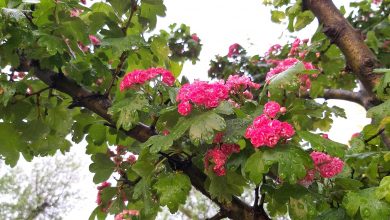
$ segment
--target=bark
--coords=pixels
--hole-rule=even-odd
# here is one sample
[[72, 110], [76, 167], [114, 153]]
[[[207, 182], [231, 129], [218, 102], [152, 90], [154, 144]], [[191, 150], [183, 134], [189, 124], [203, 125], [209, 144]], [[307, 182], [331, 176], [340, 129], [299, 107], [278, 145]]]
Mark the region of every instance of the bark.
[[378, 61], [373, 53], [364, 42], [364, 40], [360, 32], [354, 29], [343, 16], [331, 0], [303, 0], [303, 8], [312, 11], [317, 18], [320, 24], [323, 25], [323, 30], [327, 37], [340, 48], [346, 59], [348, 65], [352, 70], [353, 72], [363, 84], [364, 88], [371, 97], [376, 97], [372, 90], [378, 83], [380, 79], [380, 75], [373, 73], [373, 69], [379, 66]]
[[[361, 91], [357, 92], [350, 91], [339, 89], [325, 89], [323, 95], [318, 96], [318, 98], [331, 99], [335, 99], [344, 100], [356, 103], [360, 105], [366, 109], [367, 110], [377, 104], [379, 104], [378, 101], [367, 95]], [[299, 97], [306, 98], [310, 98], [310, 95], [307, 91], [306, 93], [302, 93]]]

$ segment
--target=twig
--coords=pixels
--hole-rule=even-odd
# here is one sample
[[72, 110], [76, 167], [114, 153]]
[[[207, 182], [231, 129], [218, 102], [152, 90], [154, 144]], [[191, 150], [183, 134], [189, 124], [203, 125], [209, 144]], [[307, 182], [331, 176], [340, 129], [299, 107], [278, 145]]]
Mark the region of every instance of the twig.
[[365, 144], [366, 142], [366, 144], [377, 137], [382, 134], [385, 130], [383, 127], [382, 129], [381, 129], [375, 134], [369, 138], [364, 141]]
[[[120, 72], [123, 67], [124, 63], [128, 56], [128, 51], [123, 51], [119, 59], [119, 62], [114, 72], [111, 80], [110, 85], [104, 94], [105, 97], [109, 97], [109, 94], [111, 90], [114, 85], [116, 79]], [[129, 26], [131, 22], [131, 20], [137, 8], [132, 5], [130, 14], [128, 20], [123, 28], [122, 27], [122, 31], [126, 37], [127, 34], [126, 33]], [[137, 2], [138, 1], [132, 1], [135, 5], [136, 7]]]
[[26, 98], [36, 95], [39, 95], [43, 92], [51, 88], [50, 86], [48, 87], [46, 87], [36, 92], [28, 94], [25, 95]]
[[256, 211], [259, 207], [259, 185], [256, 185], [255, 190], [255, 198], [253, 206]]

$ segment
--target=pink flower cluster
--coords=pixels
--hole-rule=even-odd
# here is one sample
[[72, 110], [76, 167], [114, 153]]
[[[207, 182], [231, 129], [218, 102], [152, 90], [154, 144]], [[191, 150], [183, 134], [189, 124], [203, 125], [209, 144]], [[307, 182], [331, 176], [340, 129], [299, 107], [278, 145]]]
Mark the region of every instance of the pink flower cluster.
[[239, 145], [235, 144], [231, 144], [223, 143], [220, 148], [216, 147], [207, 151], [204, 160], [205, 170], [209, 169], [210, 164], [209, 163], [210, 161], [214, 163], [214, 167], [212, 168], [215, 174], [219, 176], [222, 176], [226, 174], [225, 165], [230, 155], [234, 153], [239, 153], [240, 149]]
[[319, 172], [322, 177], [326, 178], [330, 178], [338, 174], [343, 171], [342, 170], [344, 165], [344, 163], [342, 160], [337, 157], [331, 157], [330, 155], [320, 152], [313, 151], [310, 155], [312, 157], [315, 167], [315, 169]]
[[173, 74], [169, 71], [163, 68], [150, 68], [146, 70], [135, 70], [131, 72], [126, 74], [123, 80], [121, 81], [120, 86], [120, 90], [123, 91], [130, 88], [136, 84], [141, 85], [147, 82], [160, 76], [162, 77], [161, 81], [165, 84], [169, 86], [172, 86], [175, 80]]
[[280, 44], [276, 44], [272, 46], [271, 46], [265, 54], [265, 56], [268, 56], [273, 55], [277, 53], [281, 50], [282, 46]]
[[131, 219], [131, 216], [139, 216], [140, 214], [138, 210], [123, 210], [123, 211], [115, 216], [114, 220], [126, 220]]
[[242, 91], [246, 90], [249, 88], [258, 89], [260, 88], [260, 84], [254, 83], [248, 76], [230, 75], [227, 80], [226, 82], [226, 86], [227, 86], [231, 93], [235, 94]]
[[191, 37], [191, 39], [198, 43], [199, 43], [199, 36], [198, 38], [197, 34], [192, 34]]
[[239, 55], [240, 53], [240, 49], [242, 48], [240, 44], [236, 43], [229, 46], [229, 51], [227, 56], [230, 58], [235, 55]]
[[381, 4], [382, 0], [373, 0], [372, 2], [377, 5]]
[[89, 35], [89, 38], [92, 44], [96, 46], [96, 45], [100, 45], [101, 43], [100, 39], [99, 39], [94, 35]]
[[[229, 94], [234, 95], [242, 93], [244, 97], [248, 99], [252, 99], [253, 97], [252, 93], [247, 90], [251, 88], [255, 89], [259, 89], [260, 85], [251, 81], [251, 80], [248, 76], [230, 75], [225, 84], [223, 80], [217, 82], [211, 83], [206, 82], [202, 81], [196, 81], [191, 84], [188, 83], [182, 86], [179, 91], [177, 96], [177, 100], [179, 103], [178, 107], [178, 111], [181, 115], [185, 116], [189, 114], [192, 110], [192, 104], [199, 106], [202, 106], [208, 109], [217, 107], [221, 101], [229, 99]], [[234, 102], [234, 106], [240, 106]]]
[[111, 186], [111, 183], [104, 181], [106, 182], [101, 183], [101, 185], [97, 187], [98, 191], [96, 202], [99, 206], [102, 202], [101, 198], [102, 192], [103, 189]]
[[[266, 75], [266, 82], [270, 81], [272, 77], [288, 69], [297, 63], [299, 60], [295, 58], [288, 58], [284, 60], [271, 60], [268, 62], [276, 64], [276, 67], [272, 68]], [[303, 87], [303, 89], [309, 89], [311, 86], [311, 82], [309, 76], [306, 74], [300, 76], [300, 80], [301, 84]], [[311, 63], [307, 62], [303, 62], [304, 65], [306, 70], [311, 70], [316, 69], [314, 65]]]
[[185, 116], [189, 114], [192, 109], [191, 102], [199, 106], [203, 106], [208, 109], [217, 107], [221, 101], [226, 100], [229, 95], [229, 90], [227, 86], [222, 81], [211, 83], [206, 82], [202, 81], [196, 81], [191, 84], [188, 83], [182, 86], [179, 91], [177, 97], [177, 101], [180, 102], [178, 106], [178, 111], [181, 115]]
[[344, 164], [342, 160], [337, 157], [332, 157], [329, 155], [325, 153], [314, 151], [310, 154], [310, 155], [314, 163], [314, 169], [308, 170], [306, 175], [303, 179], [299, 181], [300, 184], [306, 187], [308, 187], [314, 180], [316, 172], [319, 172], [320, 176], [324, 178], [331, 178], [342, 172]]
[[293, 136], [295, 132], [293, 128], [290, 124], [286, 122], [282, 122], [278, 120], [274, 119], [281, 110], [280, 104], [272, 101], [265, 104], [264, 109], [262, 114], [256, 118], [253, 122], [247, 129], [245, 134], [245, 138], [249, 139], [255, 148], [261, 147], [262, 146], [273, 147], [277, 144], [280, 139], [287, 139]]

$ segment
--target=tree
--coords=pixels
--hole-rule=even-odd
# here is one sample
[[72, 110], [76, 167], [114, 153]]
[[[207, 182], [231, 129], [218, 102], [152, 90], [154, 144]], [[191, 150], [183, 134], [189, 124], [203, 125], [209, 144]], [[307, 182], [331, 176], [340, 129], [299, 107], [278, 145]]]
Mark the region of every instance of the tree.
[[50, 158], [45, 158], [41, 160], [32, 162], [31, 167], [22, 167], [18, 166], [11, 169], [4, 167], [3, 173], [0, 177], [0, 191], [2, 195], [0, 202], [1, 207], [0, 214], [0, 219], [61, 219], [74, 205], [72, 204], [80, 198], [78, 189], [75, 185], [79, 180], [79, 175], [78, 173], [80, 165], [71, 157], [75, 155], [70, 154], [67, 156], [61, 157], [57, 156]]
[[[49, 0], [33, 1], [5, 0], [1, 2], [0, 45], [0, 66], [10, 70], [1, 74], [0, 95], [0, 154], [8, 165], [15, 166], [21, 153], [27, 161], [38, 155], [51, 156], [58, 150], [66, 152], [71, 146], [65, 138], [69, 133], [76, 144], [84, 139], [88, 142], [87, 151], [93, 161], [90, 167], [95, 183], [102, 183], [98, 188], [98, 205], [90, 218], [104, 219], [109, 212], [119, 219], [131, 216], [143, 219], [155, 218], [160, 206], [167, 206], [171, 212], [176, 212], [185, 201], [192, 186], [215, 203], [221, 210], [212, 219], [227, 217], [234, 219], [264, 219], [288, 215], [293, 219], [346, 219], [350, 218], [381, 219], [390, 217], [389, 171], [389, 103], [388, 99], [389, 67], [389, 0], [377, 1], [366, 0], [350, 3], [353, 11], [345, 16], [345, 7], [338, 9], [331, 0], [263, 1], [271, 6], [271, 19], [278, 23], [287, 21], [289, 31], [293, 32], [303, 28], [317, 18], [320, 25], [310, 41], [297, 39], [291, 44], [274, 46], [264, 55], [249, 56], [239, 44], [232, 44], [226, 57], [217, 56], [211, 63], [210, 77], [225, 80], [210, 82], [188, 82], [185, 77], [178, 80], [183, 63], [189, 60], [196, 63], [201, 47], [201, 40], [184, 25], [172, 25], [170, 30], [147, 36], [156, 26], [157, 18], [165, 15], [166, 8], [161, 0], [110, 0], [85, 7], [85, 1], [70, 0], [58, 1]], [[350, 147], [330, 140], [324, 134], [332, 125], [331, 115], [345, 117], [343, 109], [318, 102], [314, 98], [341, 99], [358, 103], [365, 107], [372, 122], [351, 139]], [[253, 206], [238, 197], [251, 185], [255, 185]], [[115, 176], [115, 185], [105, 181]]]

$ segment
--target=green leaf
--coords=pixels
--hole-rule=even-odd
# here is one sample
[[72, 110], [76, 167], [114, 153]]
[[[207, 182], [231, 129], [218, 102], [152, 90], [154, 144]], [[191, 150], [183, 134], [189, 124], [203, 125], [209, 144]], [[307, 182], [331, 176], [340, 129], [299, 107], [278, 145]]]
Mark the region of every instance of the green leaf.
[[270, 161], [267, 163], [272, 163], [273, 159], [274, 160], [278, 161], [278, 174], [281, 180], [287, 181], [291, 184], [295, 184], [299, 180], [306, 176], [307, 169], [312, 167], [312, 160], [308, 153], [302, 149], [295, 146], [287, 145], [283, 147], [280, 146], [276, 149], [270, 149], [266, 151], [264, 157], [266, 161]]
[[271, 13], [271, 20], [276, 23], [281, 23], [282, 21], [283, 20], [284, 20], [286, 16], [284, 12], [282, 11], [272, 10]]
[[155, 136], [150, 137], [146, 142], [142, 144], [142, 147], [147, 147], [151, 146], [150, 148], [150, 152], [152, 153], [156, 153], [162, 150], [162, 151], [166, 151], [167, 150], [171, 147], [173, 143], [173, 139], [170, 135], [166, 136], [159, 135], [155, 135]]
[[155, 164], [158, 158], [155, 154], [150, 154], [148, 149], [143, 149], [140, 154], [136, 162], [132, 167], [132, 168], [139, 176], [144, 177], [148, 177], [152, 174], [155, 169]]
[[366, 36], [366, 40], [365, 41], [368, 46], [376, 52], [374, 53], [378, 53], [378, 48], [379, 42], [376, 36], [374, 31], [368, 31]]
[[15, 85], [12, 83], [0, 82], [0, 104], [4, 104], [2, 105], [7, 106], [9, 100], [12, 98], [16, 91]]
[[24, 143], [19, 139], [21, 139], [19, 134], [16, 129], [11, 125], [13, 124], [4, 123], [0, 123], [0, 153], [1, 159], [4, 159], [6, 164], [10, 165], [11, 167], [15, 166], [19, 158], [19, 151], [23, 146]]
[[235, 119], [226, 120], [226, 129], [224, 132], [223, 140], [224, 142], [233, 143], [237, 142], [239, 139], [243, 137], [247, 128], [252, 122], [253, 121], [245, 118], [244, 119], [238, 118], [233, 118]]
[[313, 21], [315, 17], [313, 13], [309, 10], [306, 10], [306, 11], [299, 13], [296, 19], [294, 26], [295, 31], [298, 31], [302, 29], [312, 22]]
[[136, 97], [126, 98], [116, 103], [110, 108], [108, 112], [113, 115], [117, 120], [117, 128], [118, 128], [122, 127], [124, 130], [128, 130], [132, 128], [139, 120], [138, 111], [142, 110], [148, 106], [148, 101], [144, 98], [146, 97], [139, 95], [134, 96]]
[[60, 105], [53, 108], [51, 108], [47, 111], [48, 113], [45, 119], [50, 128], [54, 130], [59, 134], [61, 134], [65, 135], [69, 133], [71, 129], [73, 122], [72, 118], [71, 111], [65, 108], [64, 105]]
[[131, 4], [132, 0], [108, 0], [108, 1], [113, 7], [118, 14], [120, 18], [124, 13], [125, 13], [131, 8]]
[[335, 185], [345, 190], [357, 190], [362, 187], [363, 187], [363, 183], [357, 180], [349, 178], [336, 178], [335, 181]]
[[232, 171], [227, 171], [227, 174], [223, 176], [218, 176], [212, 171], [208, 171], [208, 177], [209, 177], [206, 181], [206, 186], [208, 186], [208, 190], [210, 193], [212, 198], [216, 198], [221, 202], [229, 202], [232, 200], [232, 196], [234, 195], [238, 196], [242, 194], [243, 190], [246, 185], [245, 179], [240, 175]]
[[346, 209], [347, 213], [350, 217], [354, 217], [357, 213], [360, 208], [360, 215], [363, 220], [373, 220], [390, 219], [390, 204], [386, 202], [378, 200], [375, 193], [377, 188], [368, 188], [363, 190], [354, 192], [348, 192], [344, 198], [342, 204], [345, 209]]
[[111, 175], [114, 171], [115, 165], [111, 159], [105, 154], [98, 153], [98, 154], [93, 155], [92, 158], [93, 163], [89, 166], [89, 170], [93, 173], [95, 173], [94, 177], [93, 178], [94, 183], [100, 183], [107, 180]]
[[170, 135], [174, 140], [178, 139], [183, 136], [185, 132], [189, 129], [192, 123], [192, 120], [188, 118], [181, 117], [171, 131]]
[[191, 119], [193, 123], [192, 124], [189, 131], [189, 135], [191, 140], [195, 145], [199, 145], [200, 142], [203, 141], [207, 143], [211, 143], [214, 137], [214, 130], [217, 131], [221, 131], [225, 129], [226, 128], [226, 124], [223, 118], [214, 112], [212, 111], [207, 111], [209, 112], [202, 113], [199, 115], [195, 116]]
[[156, 27], [157, 21], [157, 16], [159, 16], [164, 17], [165, 15], [166, 8], [162, 0], [153, 0], [152, 4], [150, 0], [142, 0], [141, 3], [141, 10], [140, 8], [141, 13], [139, 17], [139, 22], [145, 26], [147, 26], [150, 31], [154, 29]]
[[254, 183], [257, 185], [262, 182], [263, 174], [267, 173], [269, 169], [269, 166], [266, 165], [264, 160], [263, 159], [263, 154], [261, 151], [257, 151], [257, 152], [251, 155], [246, 162], [244, 170], [245, 170], [245, 173], [248, 173], [249, 179]]
[[390, 176], [385, 176], [381, 181], [379, 186], [376, 190], [376, 196], [378, 199], [382, 199], [385, 198], [385, 199], [389, 204], [390, 202]]
[[347, 216], [347, 215], [345, 210], [341, 208], [337, 208], [339, 209], [329, 209], [329, 210], [322, 213], [314, 219], [319, 220], [341, 220], [348, 219]]
[[276, 75], [271, 78], [268, 86], [271, 94], [276, 93], [276, 94], [280, 93], [280, 89], [284, 89], [291, 90], [298, 88], [298, 75], [304, 71], [305, 71], [305, 68], [302, 62], [298, 62], [293, 66], [286, 70]]
[[289, 205], [289, 214], [292, 219], [312, 219], [317, 215], [316, 211], [316, 206], [315, 202], [311, 196], [309, 195], [305, 195], [298, 199], [291, 197], [290, 196]]
[[324, 138], [317, 134], [314, 134], [310, 132], [306, 131], [297, 131], [298, 135], [303, 139], [307, 141], [311, 144], [312, 149], [318, 151], [324, 151], [328, 153], [329, 155], [341, 158], [343, 158], [345, 154], [345, 150], [348, 149], [346, 145], [335, 142], [329, 139]]
[[104, 141], [106, 141], [106, 130], [107, 130], [106, 126], [105, 126], [101, 124], [93, 124], [89, 129], [89, 136], [95, 145], [99, 145], [103, 144]]
[[234, 112], [232, 104], [226, 101], [222, 101], [217, 108], [214, 109], [214, 111], [215, 111], [219, 114], [230, 115], [234, 113]]
[[166, 205], [169, 209], [172, 214], [178, 211], [179, 205], [184, 204], [191, 188], [191, 183], [189, 177], [183, 174], [177, 173], [170, 173], [170, 174], [160, 177], [153, 187], [156, 189], [159, 196], [161, 206], [162, 205]]
[[388, 116], [390, 116], [390, 100], [387, 100], [387, 101], [381, 104], [371, 108], [367, 111], [367, 117], [372, 118], [374, 121], [379, 122], [384, 118]]
[[390, 94], [390, 69], [377, 69], [373, 71], [376, 73], [383, 73], [383, 77], [381, 79], [379, 84], [375, 87], [375, 91], [378, 97], [383, 100], [387, 100]]
[[46, 48], [47, 52], [51, 55], [56, 55], [54, 54], [59, 53], [61, 54], [65, 51], [67, 50], [66, 45], [63, 39], [59, 37], [51, 35], [48, 35], [42, 34], [38, 41], [38, 44], [42, 47]]

